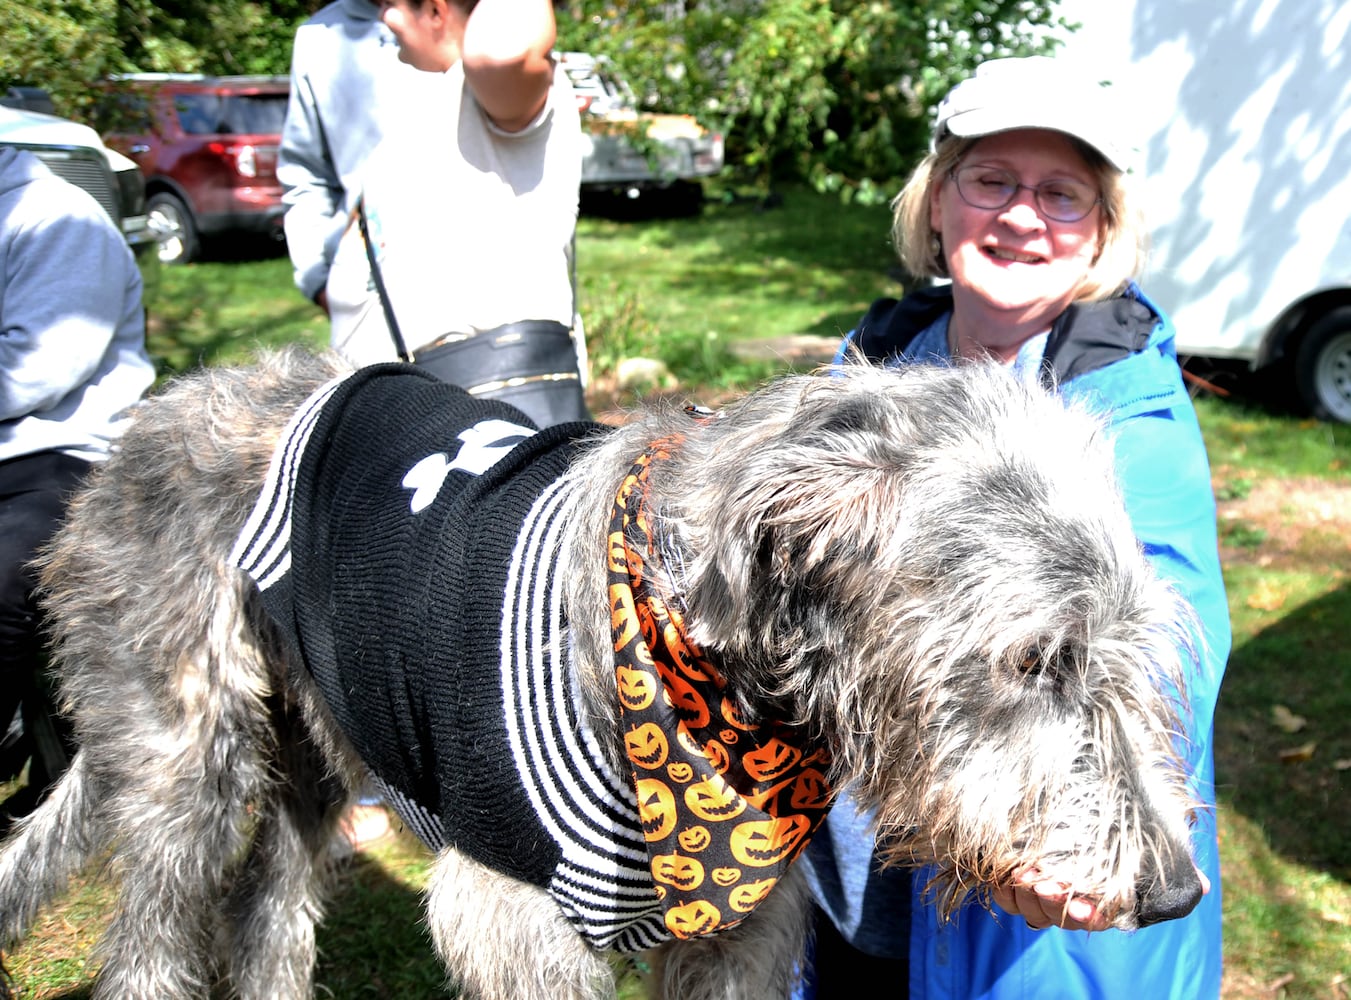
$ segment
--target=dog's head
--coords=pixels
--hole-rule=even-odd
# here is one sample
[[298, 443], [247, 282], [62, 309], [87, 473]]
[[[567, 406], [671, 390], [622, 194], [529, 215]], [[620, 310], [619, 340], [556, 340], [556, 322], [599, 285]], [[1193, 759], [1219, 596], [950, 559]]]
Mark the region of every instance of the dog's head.
[[773, 714], [817, 731], [834, 753], [836, 782], [851, 782], [861, 803], [878, 809], [880, 847], [897, 864], [937, 863], [940, 900], [949, 913], [974, 889], [980, 896], [1030, 862], [1054, 871], [1127, 928], [1186, 912], [1200, 895], [1189, 851], [1187, 771], [1181, 760], [1182, 663], [1192, 630], [1186, 609], [1152, 571], [1133, 534], [1114, 475], [1111, 447], [1099, 422], [992, 365], [914, 366], [896, 372], [852, 365], [841, 374], [787, 379], [749, 397], [689, 440], [671, 516], [686, 561], [681, 583], [694, 639], [720, 656], [749, 716]]

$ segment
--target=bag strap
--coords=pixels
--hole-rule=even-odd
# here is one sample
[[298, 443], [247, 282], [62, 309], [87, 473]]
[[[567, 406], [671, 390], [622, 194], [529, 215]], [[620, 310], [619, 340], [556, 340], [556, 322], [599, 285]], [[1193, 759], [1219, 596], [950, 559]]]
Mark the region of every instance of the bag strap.
[[366, 214], [364, 208], [364, 196], [357, 202], [357, 211], [360, 230], [376, 291], [381, 303], [389, 332], [398, 356], [405, 363], [413, 360], [403, 339], [385, 287], [374, 243], [371, 238]]

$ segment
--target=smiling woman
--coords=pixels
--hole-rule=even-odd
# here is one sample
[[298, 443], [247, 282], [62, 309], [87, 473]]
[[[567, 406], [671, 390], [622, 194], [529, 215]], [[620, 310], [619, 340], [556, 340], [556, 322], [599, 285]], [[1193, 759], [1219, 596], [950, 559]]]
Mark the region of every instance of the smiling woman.
[[[1228, 613], [1218, 562], [1214, 503], [1203, 442], [1177, 363], [1172, 324], [1133, 282], [1143, 259], [1144, 232], [1127, 178], [1126, 117], [1111, 107], [1104, 89], [1046, 58], [988, 61], [939, 105], [933, 148], [896, 199], [893, 230], [901, 261], [915, 277], [948, 280], [900, 300], [878, 299], [843, 344], [837, 358], [895, 365], [993, 359], [1105, 417], [1133, 530], [1156, 570], [1189, 601], [1196, 615], [1189, 684], [1192, 714], [1186, 739], [1197, 801], [1212, 804], [1212, 717], [1230, 641]], [[865, 975], [909, 984], [909, 1000], [963, 996], [991, 1000], [1144, 996], [1176, 1000], [1219, 997], [1221, 971], [1218, 847], [1212, 807], [1202, 810], [1192, 839], [1193, 860], [1209, 893], [1187, 919], [1125, 937], [1108, 931], [1089, 943], [1079, 931], [1103, 929], [1094, 899], [1075, 892], [1072, 875], [1041, 858], [1029, 858], [1007, 883], [986, 887], [999, 915], [974, 913], [951, 925], [937, 915], [923, 873], [877, 868], [870, 817], [855, 810], [846, 792], [806, 854], [820, 911], [814, 967], [801, 995], [828, 997]]]

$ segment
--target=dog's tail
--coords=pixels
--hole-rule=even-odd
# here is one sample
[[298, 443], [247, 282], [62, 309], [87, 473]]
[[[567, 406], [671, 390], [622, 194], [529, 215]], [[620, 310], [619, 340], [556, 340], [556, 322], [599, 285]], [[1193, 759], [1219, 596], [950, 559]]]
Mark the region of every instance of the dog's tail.
[[85, 868], [101, 842], [98, 829], [100, 811], [93, 806], [96, 799], [83, 754], [77, 751], [69, 768], [34, 812], [16, 822], [14, 833], [0, 851], [0, 945], [8, 947], [23, 936], [38, 912], [64, 890], [72, 878]]

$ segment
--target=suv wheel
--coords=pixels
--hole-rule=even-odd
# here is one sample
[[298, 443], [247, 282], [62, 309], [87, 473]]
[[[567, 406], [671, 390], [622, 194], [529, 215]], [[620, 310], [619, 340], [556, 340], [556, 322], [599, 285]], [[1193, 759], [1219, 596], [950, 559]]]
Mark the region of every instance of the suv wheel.
[[176, 264], [189, 262], [197, 256], [199, 244], [196, 228], [191, 212], [181, 199], [171, 193], [157, 192], [147, 200], [147, 217], [148, 227], [158, 240], [158, 259], [165, 264]]

